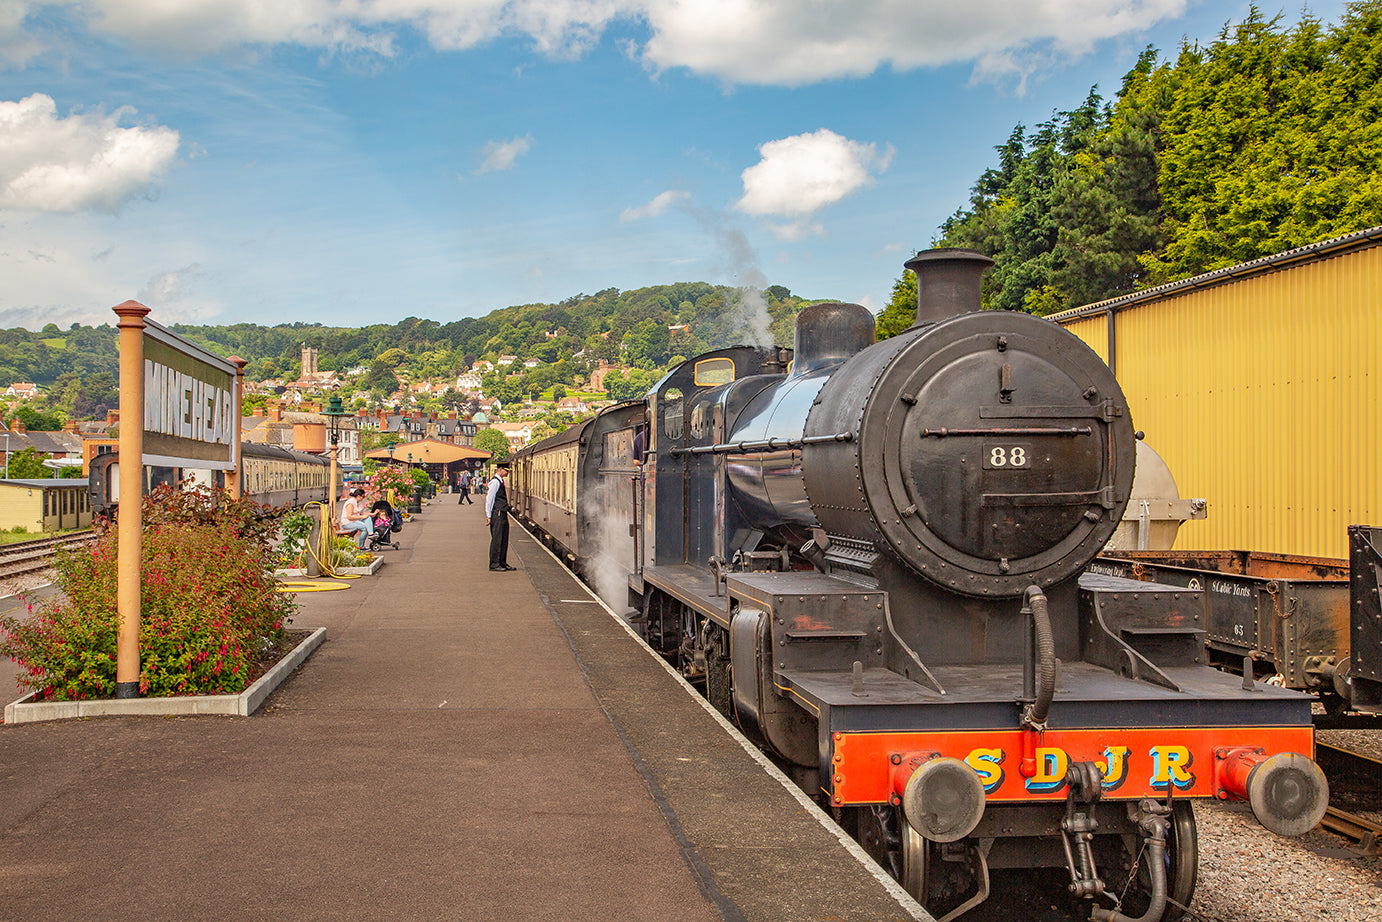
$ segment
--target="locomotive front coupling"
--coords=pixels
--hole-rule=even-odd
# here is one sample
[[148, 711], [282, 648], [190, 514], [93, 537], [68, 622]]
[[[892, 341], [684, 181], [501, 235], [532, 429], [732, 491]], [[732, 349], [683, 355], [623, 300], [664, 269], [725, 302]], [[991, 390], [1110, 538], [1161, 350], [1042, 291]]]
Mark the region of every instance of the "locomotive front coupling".
[[960, 759], [942, 756], [935, 752], [892, 754], [892, 802], [901, 805], [908, 823], [922, 838], [941, 843], [955, 842], [968, 836], [982, 819], [986, 804], [984, 787], [977, 774]]
[[1254, 815], [1264, 827], [1282, 836], [1299, 836], [1318, 825], [1327, 810], [1329, 797], [1328, 781], [1316, 762], [1299, 753], [1283, 752], [1269, 756], [1260, 748], [1238, 747], [1217, 749], [1215, 753], [1216, 798], [1247, 800]]

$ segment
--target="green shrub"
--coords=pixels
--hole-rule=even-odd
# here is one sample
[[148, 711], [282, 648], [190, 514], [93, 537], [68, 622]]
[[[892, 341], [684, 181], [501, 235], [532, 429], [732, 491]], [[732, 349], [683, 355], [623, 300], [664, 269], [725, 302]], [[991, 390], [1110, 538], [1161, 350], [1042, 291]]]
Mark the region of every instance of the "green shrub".
[[295, 567], [303, 565], [305, 556], [307, 541], [314, 527], [314, 518], [304, 510], [298, 509], [290, 512], [284, 516], [280, 524], [280, 532], [281, 542], [278, 546], [277, 565], [284, 567]]
[[[272, 576], [274, 523], [257, 517], [263, 508], [204, 489], [174, 492], [162, 487], [145, 501], [142, 566], [139, 688], [141, 695], [238, 694], [248, 683], [260, 648], [281, 641], [285, 625], [297, 607], [291, 596], [277, 592]], [[113, 697], [116, 682], [117, 598], [117, 531], [111, 530], [90, 546], [60, 554], [55, 561], [56, 581], [65, 596], [29, 606], [31, 618], [0, 618], [0, 654], [12, 657], [21, 668], [20, 685], [53, 700]]]

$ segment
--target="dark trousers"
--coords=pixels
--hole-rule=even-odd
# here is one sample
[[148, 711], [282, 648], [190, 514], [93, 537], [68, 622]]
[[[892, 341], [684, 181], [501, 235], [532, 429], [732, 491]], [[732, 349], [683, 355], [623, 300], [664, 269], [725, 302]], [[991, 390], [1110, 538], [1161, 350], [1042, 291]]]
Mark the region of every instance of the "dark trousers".
[[496, 510], [491, 518], [490, 527], [491, 535], [489, 567], [494, 568], [508, 565], [506, 559], [507, 554], [509, 531], [509, 523], [506, 511], [500, 511]]
[[458, 504], [467, 503], [474, 504], [470, 497], [470, 492], [468, 487], [460, 487], [460, 497], [458, 500]]

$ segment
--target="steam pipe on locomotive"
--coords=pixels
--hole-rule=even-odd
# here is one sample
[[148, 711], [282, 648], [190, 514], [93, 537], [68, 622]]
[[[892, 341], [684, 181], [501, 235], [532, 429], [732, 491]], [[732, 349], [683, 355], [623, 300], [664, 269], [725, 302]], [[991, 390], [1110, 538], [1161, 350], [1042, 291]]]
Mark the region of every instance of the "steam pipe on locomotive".
[[1101, 920], [1174, 918], [1193, 895], [1197, 850], [1190, 798], [1244, 798], [1265, 827], [1292, 836], [1314, 826], [1328, 803], [1327, 783], [1314, 762], [1309, 698], [1286, 690], [1242, 684], [1205, 666], [1200, 592], [1081, 573], [1112, 535], [1129, 500], [1136, 438], [1121, 387], [1098, 356], [1066, 330], [1031, 315], [979, 310], [980, 279], [991, 260], [973, 251], [933, 249], [906, 262], [918, 275], [918, 316], [907, 332], [877, 343], [872, 315], [858, 304], [817, 304], [800, 312], [790, 368], [781, 350], [723, 349], [675, 368], [649, 396], [649, 444], [638, 523], [642, 565], [629, 579], [653, 640], [705, 681], [711, 699], [769, 745], [921, 902], [953, 919], [987, 898], [990, 867], [1065, 867], [1075, 896], [1114, 902], [1092, 911]]

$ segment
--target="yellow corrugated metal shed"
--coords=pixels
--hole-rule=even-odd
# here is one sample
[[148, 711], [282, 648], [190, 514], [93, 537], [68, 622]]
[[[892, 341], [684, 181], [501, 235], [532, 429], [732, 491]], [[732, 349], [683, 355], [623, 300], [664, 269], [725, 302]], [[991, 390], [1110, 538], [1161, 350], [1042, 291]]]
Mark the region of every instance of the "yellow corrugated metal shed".
[[1382, 352], [1382, 226], [1157, 288], [1050, 316], [1093, 347], [1112, 366], [1128, 398], [1135, 425], [1173, 470], [1181, 494], [1209, 500], [1209, 518], [1182, 526], [1176, 546], [1181, 549], [1236, 549], [1346, 558], [1349, 524], [1382, 524], [1382, 493], [1376, 461], [1382, 454], [1382, 385], [1376, 365]]

